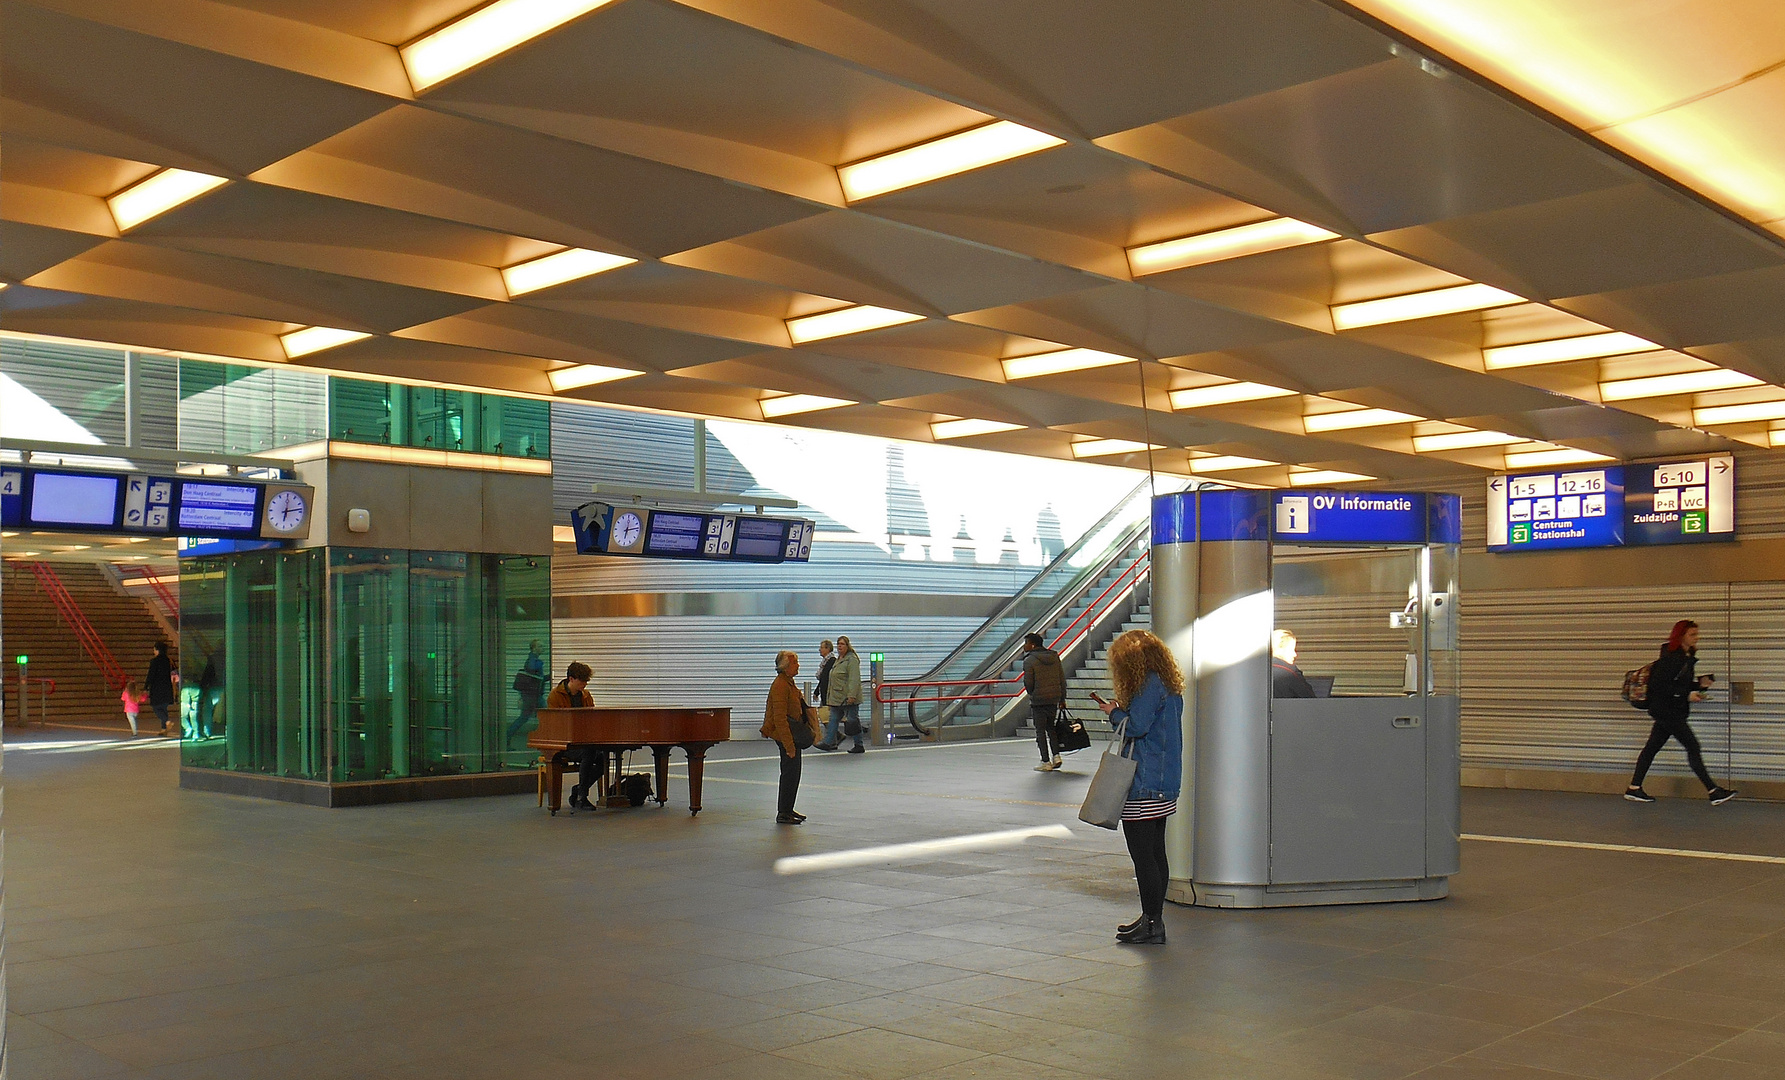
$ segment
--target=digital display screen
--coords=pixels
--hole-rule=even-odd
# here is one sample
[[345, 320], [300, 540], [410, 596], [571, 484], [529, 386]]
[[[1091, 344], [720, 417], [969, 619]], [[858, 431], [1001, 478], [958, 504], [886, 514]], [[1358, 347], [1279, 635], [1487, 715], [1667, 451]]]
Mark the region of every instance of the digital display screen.
[[733, 549], [734, 557], [750, 559], [780, 560], [788, 523], [781, 520], [760, 518], [738, 517]]
[[82, 525], [115, 528], [120, 477], [37, 472], [34, 479], [28, 517], [33, 524]]
[[181, 531], [257, 531], [256, 509], [260, 488], [254, 485], [186, 481], [181, 483], [178, 524]]
[[706, 515], [673, 513], [659, 511], [652, 514], [646, 545], [646, 553], [661, 555], [695, 555], [700, 552], [705, 530]]

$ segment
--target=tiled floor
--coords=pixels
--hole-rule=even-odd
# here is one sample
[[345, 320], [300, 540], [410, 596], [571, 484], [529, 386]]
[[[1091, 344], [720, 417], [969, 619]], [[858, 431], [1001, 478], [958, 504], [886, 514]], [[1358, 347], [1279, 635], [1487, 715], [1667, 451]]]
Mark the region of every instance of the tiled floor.
[[[13, 744], [5, 757], [7, 950], [14, 1080], [72, 1077], [661, 1078], [1227, 1078], [1730, 1078], [1785, 1077], [1785, 866], [1469, 842], [1452, 898], [1437, 903], [1250, 913], [1169, 909], [1170, 946], [1138, 951], [1114, 945], [1110, 932], [1138, 907], [1121, 838], [1074, 821], [1090, 761], [1062, 774], [1034, 774], [1026, 742], [825, 756], [807, 762], [803, 828], [772, 825], [774, 763], [754, 741], [710, 767], [704, 814], [669, 807], [551, 819], [524, 797], [330, 811], [177, 790], [170, 749], [60, 753]], [[1785, 855], [1785, 806], [1667, 802], [1645, 808], [1598, 796], [1468, 792], [1469, 832]], [[1073, 825], [1072, 839], [910, 863], [777, 877], [775, 857], [1059, 822]]]

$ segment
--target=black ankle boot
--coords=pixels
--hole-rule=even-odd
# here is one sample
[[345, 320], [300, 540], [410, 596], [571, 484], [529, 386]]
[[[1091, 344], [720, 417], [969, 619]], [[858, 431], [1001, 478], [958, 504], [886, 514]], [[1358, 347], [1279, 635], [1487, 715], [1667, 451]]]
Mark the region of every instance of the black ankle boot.
[[1135, 919], [1117, 927], [1117, 935], [1119, 936], [1132, 933], [1142, 925], [1147, 918], [1144, 912]]
[[1118, 941], [1128, 944], [1151, 945], [1162, 945], [1166, 943], [1165, 927], [1162, 918], [1145, 916], [1139, 926], [1127, 934], [1118, 934]]

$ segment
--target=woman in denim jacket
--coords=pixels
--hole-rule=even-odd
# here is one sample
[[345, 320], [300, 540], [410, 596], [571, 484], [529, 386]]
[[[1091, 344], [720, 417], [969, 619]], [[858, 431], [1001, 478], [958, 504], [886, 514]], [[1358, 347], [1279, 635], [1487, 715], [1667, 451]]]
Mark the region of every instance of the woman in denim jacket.
[[1165, 944], [1166, 936], [1162, 913], [1169, 872], [1165, 842], [1166, 819], [1175, 812], [1181, 785], [1182, 757], [1183, 674], [1163, 642], [1146, 630], [1130, 630], [1117, 638], [1108, 655], [1116, 701], [1100, 705], [1114, 726], [1126, 722], [1125, 738], [1137, 768], [1122, 815], [1122, 827], [1135, 868], [1142, 909], [1141, 917], [1117, 929], [1117, 941], [1134, 944]]

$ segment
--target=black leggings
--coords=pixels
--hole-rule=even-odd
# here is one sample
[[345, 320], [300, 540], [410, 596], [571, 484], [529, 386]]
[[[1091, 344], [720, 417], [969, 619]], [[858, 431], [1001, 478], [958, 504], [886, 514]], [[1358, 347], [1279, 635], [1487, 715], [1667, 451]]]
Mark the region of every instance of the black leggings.
[[1691, 769], [1708, 791], [1716, 787], [1704, 764], [1700, 745], [1686, 718], [1669, 718], [1655, 717], [1649, 738], [1640, 754], [1631, 783], [1632, 787], [1641, 787], [1656, 756], [1670, 738], [1676, 739], [1685, 750]]
[[1143, 913], [1154, 918], [1161, 918], [1169, 873], [1165, 836], [1167, 817], [1143, 821], [1123, 821], [1122, 828], [1135, 869]]
[[778, 814], [790, 814], [795, 812], [795, 803], [801, 775], [801, 761], [800, 750], [796, 747], [791, 757], [777, 740], [777, 746], [780, 757], [780, 776], [777, 808]]
[[1059, 708], [1057, 704], [1041, 704], [1032, 702], [1030, 707], [1031, 715], [1031, 722], [1035, 729], [1037, 744], [1042, 762], [1051, 761], [1050, 745], [1049, 741], [1051, 728]]

